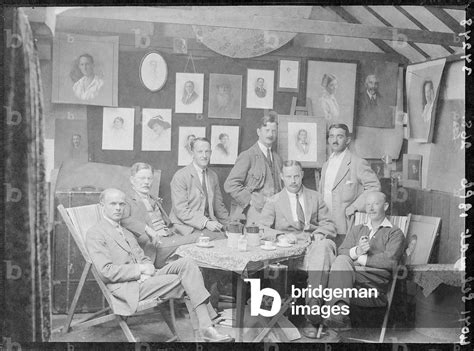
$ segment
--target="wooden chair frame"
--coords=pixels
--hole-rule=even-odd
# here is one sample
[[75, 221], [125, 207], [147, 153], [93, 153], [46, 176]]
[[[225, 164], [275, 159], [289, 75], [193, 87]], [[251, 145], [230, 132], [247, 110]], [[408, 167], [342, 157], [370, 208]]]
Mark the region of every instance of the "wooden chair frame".
[[[99, 205], [92, 205], [69, 208], [65, 209], [63, 205], [59, 205], [58, 209], [72, 236], [83, 256], [86, 262], [85, 266], [78, 284], [73, 300], [69, 309], [65, 324], [62, 329], [62, 333], [67, 333], [74, 328], [85, 328], [111, 321], [116, 320], [121, 328], [126, 337], [128, 342], [136, 342], [138, 341], [131, 331], [127, 323], [127, 319], [134, 316], [140, 312], [151, 309], [160, 310], [164, 320], [173, 334], [173, 337], [167, 342], [180, 341], [177, 332], [174, 305], [174, 299], [165, 300], [157, 299], [150, 299], [139, 302], [138, 308], [135, 314], [131, 316], [122, 316], [114, 313], [112, 306], [112, 296], [108, 289], [100, 277], [87, 251], [84, 240], [86, 233], [89, 228], [85, 228], [80, 225], [75, 217], [74, 212], [81, 211], [88, 211], [97, 214], [97, 220], [101, 217]], [[72, 321], [78, 301], [85, 283], [89, 271], [91, 271], [109, 306], [95, 313], [72, 324]], [[169, 301], [170, 314], [168, 315], [164, 304]], [[91, 225], [95, 224], [92, 219]], [[173, 285], [170, 289], [174, 289]]]

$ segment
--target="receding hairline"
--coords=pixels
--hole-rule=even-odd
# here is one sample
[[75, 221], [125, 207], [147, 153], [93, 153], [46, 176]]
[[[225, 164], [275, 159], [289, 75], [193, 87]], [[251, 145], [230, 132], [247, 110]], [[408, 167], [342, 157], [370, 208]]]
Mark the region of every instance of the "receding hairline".
[[100, 203], [103, 203], [110, 194], [115, 193], [121, 195], [124, 199], [125, 197], [125, 193], [118, 189], [114, 188], [107, 188], [101, 192], [99, 200]]
[[370, 197], [368, 196], [375, 196], [382, 197], [383, 201], [383, 202], [387, 202], [387, 197], [383, 192], [377, 191], [371, 191], [367, 193], [366, 198], [366, 199]]

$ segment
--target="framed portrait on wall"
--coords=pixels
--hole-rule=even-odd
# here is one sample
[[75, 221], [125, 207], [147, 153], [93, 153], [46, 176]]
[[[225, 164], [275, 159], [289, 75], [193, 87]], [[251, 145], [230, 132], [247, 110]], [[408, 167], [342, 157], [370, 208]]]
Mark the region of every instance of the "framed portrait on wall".
[[321, 117], [325, 119], [328, 126], [334, 123], [342, 123], [346, 124], [351, 132], [353, 131], [355, 102], [356, 83], [358, 63], [354, 61], [326, 61], [308, 60], [307, 69], [307, 84], [306, 97], [311, 99], [313, 114], [317, 117]]
[[278, 115], [278, 152], [283, 159], [290, 159], [300, 161], [304, 168], [320, 168], [326, 160], [326, 120], [321, 117], [293, 115]]
[[142, 151], [171, 151], [171, 127], [172, 113], [171, 109], [152, 109], [144, 108], [142, 111]]
[[407, 101], [409, 123], [410, 137], [415, 141], [428, 143], [432, 141], [434, 127], [436, 114], [436, 108], [440, 83], [446, 60], [444, 57], [443, 59], [421, 63], [408, 66], [406, 71]]
[[168, 74], [167, 64], [163, 57], [157, 52], [150, 52], [145, 55], [142, 59], [140, 65], [140, 78], [142, 83], [146, 88], [152, 92], [158, 91], [163, 87], [166, 82]]
[[234, 165], [236, 159], [238, 155], [239, 137], [239, 126], [213, 125], [211, 128], [211, 148], [212, 152], [210, 162], [211, 164], [228, 165]]
[[117, 108], [103, 107], [103, 120], [102, 143], [102, 150], [133, 150], [134, 146], [134, 122], [135, 108]]
[[403, 186], [407, 187], [416, 188], [422, 188], [422, 155], [412, 154], [403, 154]]
[[192, 159], [191, 142], [195, 139], [199, 137], [206, 137], [206, 127], [184, 126], [180, 126], [178, 133], [178, 166], [185, 166], [191, 163]]
[[55, 119], [55, 126], [54, 149], [54, 168], [59, 168], [64, 163], [84, 163], [88, 162], [88, 145], [87, 120]]
[[240, 119], [241, 117], [242, 81], [242, 76], [238, 75], [216, 74], [211, 73], [209, 83], [209, 99], [208, 118], [223, 118]]
[[277, 91], [284, 92], [298, 92], [299, 90], [300, 64], [300, 60], [295, 60], [283, 59], [279, 60], [278, 71], [278, 80]]
[[204, 81], [204, 74], [200, 73], [176, 73], [175, 107], [175, 113], [195, 113], [199, 114], [203, 113], [203, 103]]
[[57, 33], [53, 43], [53, 66], [52, 103], [66, 103], [92, 105], [117, 106], [118, 102], [118, 58], [119, 38], [115, 36], [107, 37], [96, 37], [73, 34]]
[[247, 91], [246, 108], [273, 109], [274, 81], [274, 70], [269, 70], [247, 69]]

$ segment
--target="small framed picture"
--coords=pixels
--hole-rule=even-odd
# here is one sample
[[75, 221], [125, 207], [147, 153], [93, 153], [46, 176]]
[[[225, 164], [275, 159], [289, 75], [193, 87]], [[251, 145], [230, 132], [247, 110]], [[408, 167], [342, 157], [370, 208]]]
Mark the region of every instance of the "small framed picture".
[[412, 154], [403, 154], [403, 186], [407, 187], [416, 188], [422, 188], [422, 155]]
[[159, 91], [163, 87], [166, 82], [168, 73], [167, 65], [163, 57], [159, 53], [155, 52], [150, 52], [143, 57], [140, 66], [140, 78], [142, 83], [146, 88], [152, 92]]
[[240, 119], [241, 117], [242, 81], [242, 76], [238, 75], [216, 74], [211, 73], [209, 81], [209, 101], [208, 118], [223, 118]]
[[103, 107], [103, 126], [102, 149], [105, 150], [134, 150], [134, 120], [135, 108], [115, 108]]
[[289, 60], [285, 59], [279, 61], [278, 70], [278, 80], [277, 91], [282, 92], [298, 92], [299, 90], [300, 65], [300, 60]]
[[175, 109], [175, 113], [194, 113], [199, 114], [203, 113], [204, 78], [204, 74], [198, 73], [176, 73]]
[[144, 108], [142, 111], [142, 151], [171, 151], [171, 124], [172, 116], [171, 109], [152, 109]]
[[178, 166], [186, 166], [192, 162], [192, 157], [191, 142], [195, 139], [199, 137], [206, 137], [206, 128], [204, 127], [184, 126], [180, 126], [178, 134], [179, 143], [178, 148]]
[[234, 165], [236, 159], [238, 155], [239, 135], [239, 126], [213, 125], [211, 128], [211, 148], [212, 152], [210, 160], [211, 164], [228, 165]]
[[274, 70], [267, 70], [247, 69], [247, 93], [246, 106], [247, 108], [268, 109], [273, 109], [274, 80]]

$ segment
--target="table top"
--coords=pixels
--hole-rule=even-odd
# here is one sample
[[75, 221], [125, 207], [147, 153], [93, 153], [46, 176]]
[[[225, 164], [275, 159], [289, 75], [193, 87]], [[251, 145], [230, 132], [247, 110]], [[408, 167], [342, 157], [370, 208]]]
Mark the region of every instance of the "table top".
[[445, 284], [451, 286], [462, 286], [465, 273], [464, 271], [460, 271], [454, 268], [454, 264], [425, 264], [421, 265], [408, 265], [409, 276], [416, 284], [420, 286], [425, 297], [429, 295], [441, 284]]
[[195, 244], [190, 244], [181, 246], [176, 250], [176, 254], [183, 257], [189, 257], [195, 260], [200, 266], [231, 271], [244, 275], [248, 272], [262, 269], [269, 264], [303, 255], [309, 243], [303, 241], [299, 241], [290, 247], [276, 247], [276, 249], [271, 251], [264, 250], [259, 247], [251, 247], [247, 246], [247, 251], [239, 251], [235, 248], [231, 248], [227, 247], [227, 239], [222, 239], [213, 241], [214, 247], [200, 247]]

